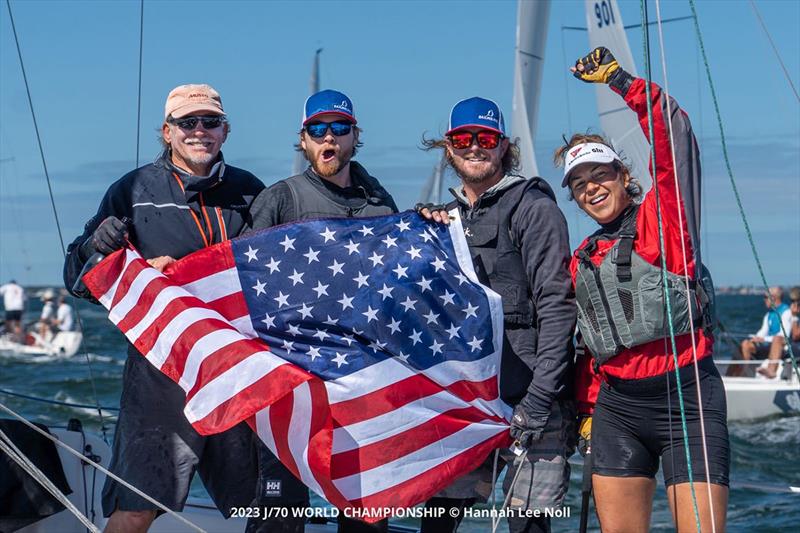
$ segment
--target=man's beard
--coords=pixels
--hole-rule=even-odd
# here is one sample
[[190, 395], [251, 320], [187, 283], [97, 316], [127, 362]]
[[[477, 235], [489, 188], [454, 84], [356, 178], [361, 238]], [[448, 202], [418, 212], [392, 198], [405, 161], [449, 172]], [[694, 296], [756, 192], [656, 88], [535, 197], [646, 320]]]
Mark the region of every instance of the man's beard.
[[305, 150], [306, 159], [310, 161], [313, 170], [320, 176], [324, 178], [328, 178], [333, 176], [340, 172], [350, 161], [351, 155], [340, 152], [336, 153], [334, 158], [327, 162], [323, 162], [318, 159], [312, 159], [313, 156], [310, 152], [310, 150]]
[[467, 171], [463, 159], [456, 160], [450, 153], [446, 152], [447, 161], [455, 171], [461, 180], [467, 183], [474, 184], [479, 184], [496, 175], [501, 169], [502, 161], [489, 165], [484, 171], [477, 173], [473, 171]]

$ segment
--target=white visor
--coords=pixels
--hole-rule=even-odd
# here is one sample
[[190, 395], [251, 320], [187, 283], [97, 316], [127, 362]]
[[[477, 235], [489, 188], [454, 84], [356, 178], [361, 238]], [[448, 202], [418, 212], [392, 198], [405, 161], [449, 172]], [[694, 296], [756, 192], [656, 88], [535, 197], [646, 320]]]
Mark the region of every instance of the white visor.
[[565, 157], [564, 174], [564, 178], [562, 182], [562, 187], [567, 187], [569, 183], [569, 174], [575, 167], [584, 163], [610, 163], [614, 161], [621, 161], [621, 159], [613, 149], [603, 144], [597, 143], [585, 143], [573, 147], [569, 149]]

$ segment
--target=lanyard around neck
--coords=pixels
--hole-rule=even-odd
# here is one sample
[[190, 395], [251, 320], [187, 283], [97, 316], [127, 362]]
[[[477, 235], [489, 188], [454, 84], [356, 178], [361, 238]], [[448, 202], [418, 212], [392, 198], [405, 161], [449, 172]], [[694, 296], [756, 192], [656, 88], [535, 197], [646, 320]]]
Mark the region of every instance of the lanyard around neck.
[[[205, 247], [207, 247], [213, 244], [213, 228], [204, 203], [203, 192], [198, 193], [200, 206], [200, 211], [204, 219], [207, 232], [204, 229], [198, 216], [193, 209], [189, 205], [189, 211], [199, 231]], [[214, 208], [221, 234], [221, 242], [227, 239], [227, 234], [220, 207]], [[181, 179], [174, 171], [173, 176], [183, 192], [185, 193], [185, 189]]]

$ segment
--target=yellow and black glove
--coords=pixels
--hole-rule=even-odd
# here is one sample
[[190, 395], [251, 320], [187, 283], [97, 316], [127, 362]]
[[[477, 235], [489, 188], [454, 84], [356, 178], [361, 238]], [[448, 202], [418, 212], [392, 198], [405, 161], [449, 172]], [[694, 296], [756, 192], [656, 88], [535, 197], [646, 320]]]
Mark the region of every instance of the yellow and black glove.
[[619, 64], [611, 52], [604, 47], [599, 47], [594, 49], [591, 53], [576, 61], [573, 73], [576, 78], [588, 83], [610, 83], [613, 76], [620, 68]]
[[579, 419], [578, 430], [578, 450], [583, 457], [590, 450], [591, 438], [592, 416], [585, 416]]

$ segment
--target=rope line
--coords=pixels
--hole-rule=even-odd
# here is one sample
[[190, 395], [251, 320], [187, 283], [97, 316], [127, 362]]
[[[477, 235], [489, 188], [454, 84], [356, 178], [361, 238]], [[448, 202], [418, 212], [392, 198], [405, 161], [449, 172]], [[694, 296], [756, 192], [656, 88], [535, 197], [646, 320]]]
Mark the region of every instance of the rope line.
[[788, 82], [798, 102], [800, 103], [800, 95], [791, 79], [790, 75], [771, 36], [759, 11], [754, 1], [755, 0], [750, 0], [750, 4], [772, 48]]
[[140, 150], [140, 134], [141, 110], [142, 71], [143, 49], [143, 32], [144, 10], [144, 0], [140, 0], [140, 21], [139, 44], [138, 82], [137, 113], [136, 144], [136, 168], [139, 168]]
[[8, 407], [0, 402], [0, 410], [4, 411], [20, 421], [46, 438], [81, 460], [91, 465], [136, 494], [194, 530], [202, 533], [206, 533], [204, 530], [187, 519], [137, 488], [123, 479], [111, 472], [100, 464], [87, 457], [61, 441], [57, 438], [42, 430]]
[[[6, 2], [24, 83], [38, 145], [41, 160], [45, 176], [51, 205], [61, 246], [62, 255], [66, 260], [66, 250], [62, 231], [53, 193], [50, 176], [48, 171], [42, 143], [25, 68], [11, 7], [10, 0], [6, 0]], [[104, 441], [108, 443], [105, 424], [99, 404], [91, 363], [88, 353], [85, 349], [84, 354], [88, 367], [93, 394], [101, 424], [101, 429]], [[77, 300], [74, 296], [70, 296], [79, 331], [83, 331], [83, 327]]]
[[[679, 184], [672, 117], [671, 100], [669, 90], [666, 62], [666, 54], [663, 36], [663, 27], [661, 23], [660, 0], [655, 0], [661, 62], [664, 81], [664, 94], [666, 103], [670, 145], [675, 190], [678, 201], [676, 206], [679, 227], [683, 229], [683, 215], [682, 208], [683, 202], [681, 189]], [[716, 527], [711, 486], [707, 441], [697, 354], [697, 343], [692, 305], [688, 305], [688, 310], [695, 381], [698, 403], [702, 447], [711, 522], [712, 533], [716, 533]], [[685, 243], [685, 239], [680, 238], [684, 275], [685, 290], [687, 302], [691, 302], [690, 282], [687, 256]], [[702, 265], [695, 265], [696, 269], [702, 268]]]
[[[92, 409], [98, 407], [95, 405], [74, 403], [61, 401], [42, 398], [9, 391], [5, 389], [0, 388], [0, 393], [29, 400], [45, 403], [73, 407]], [[100, 406], [101, 409], [109, 411], [120, 411], [119, 407]]]
[[654, 138], [653, 107], [651, 91], [651, 72], [647, 0], [641, 0], [642, 26], [643, 32], [644, 57], [646, 72], [646, 89], [648, 120], [648, 136], [650, 144], [651, 162], [653, 177], [653, 185], [656, 207], [662, 280], [662, 288], [666, 306], [666, 316], [668, 320], [669, 335], [675, 369], [676, 384], [679, 402], [684, 447], [687, 463], [687, 471], [690, 487], [697, 531], [701, 533], [699, 514], [695, 492], [686, 418], [681, 379], [680, 378], [679, 365], [667, 278], [666, 253], [663, 229], [658, 181], [656, 177], [657, 171]]
[[[747, 238], [757, 267], [760, 278], [765, 289], [767, 292], [769, 286], [758, 254], [746, 215], [744, 211], [740, 195], [733, 174], [728, 153], [727, 145], [718, 101], [701, 33], [694, 0], [688, 0], [694, 20], [694, 24], [698, 41], [702, 55], [720, 133], [721, 144], [727, 173], [736, 201], [740, 216], [742, 220]], [[787, 341], [788, 352], [791, 359], [792, 367], [796, 376], [800, 381], [800, 371], [791, 343]], [[781, 321], [779, 320], [784, 339], [790, 338]], [[778, 313], [770, 299], [770, 311]]]

